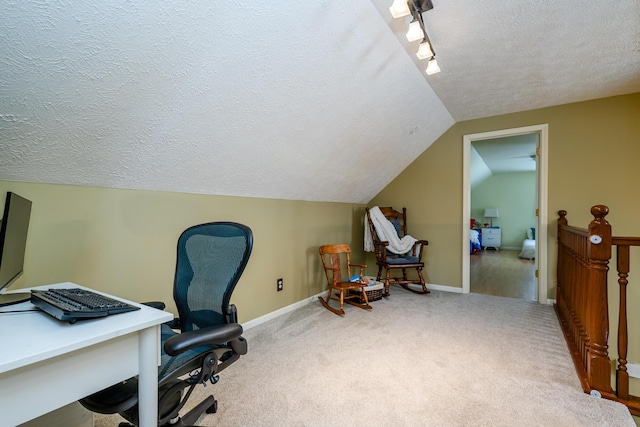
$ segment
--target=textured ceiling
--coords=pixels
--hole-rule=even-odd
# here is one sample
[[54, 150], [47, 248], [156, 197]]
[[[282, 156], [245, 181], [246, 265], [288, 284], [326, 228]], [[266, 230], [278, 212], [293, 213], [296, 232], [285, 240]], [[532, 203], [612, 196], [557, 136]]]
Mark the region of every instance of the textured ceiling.
[[414, 55], [417, 45], [403, 38], [407, 22], [391, 19], [387, 9], [392, 0], [297, 2], [274, 0], [268, 2], [206, 1], [125, 2], [113, 0], [87, 0], [80, 2], [5, 0], [0, 5], [0, 179], [23, 181], [287, 199], [367, 203], [456, 121], [631, 92], [640, 92], [639, 3], [635, 0], [606, 0], [595, 3], [576, 0], [550, 1], [438, 1], [424, 17], [443, 72], [427, 77]]
[[[603, 0], [595, 1], [573, 0], [433, 0], [434, 8], [423, 15], [428, 34], [434, 47], [442, 73], [426, 77], [429, 83], [456, 121], [460, 121], [629, 93], [640, 92], [640, 0]], [[394, 20], [403, 22], [399, 26], [393, 24], [392, 30], [403, 43], [414, 62], [419, 63], [415, 55], [419, 42], [408, 43], [404, 36], [410, 17]], [[388, 0], [372, 0], [381, 12], [392, 2]]]
[[532, 172], [536, 170], [535, 159], [539, 136], [537, 133], [530, 133], [521, 135], [473, 141], [472, 146], [492, 173], [528, 172]]
[[473, 141], [470, 148], [470, 186], [472, 190], [494, 174], [520, 172], [536, 172], [536, 149], [539, 137], [538, 133], [530, 133], [521, 135]]

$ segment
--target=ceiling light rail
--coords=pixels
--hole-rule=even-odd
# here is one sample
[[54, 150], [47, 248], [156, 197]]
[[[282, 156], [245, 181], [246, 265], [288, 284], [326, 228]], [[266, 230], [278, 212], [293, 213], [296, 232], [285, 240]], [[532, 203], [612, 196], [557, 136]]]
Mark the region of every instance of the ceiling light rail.
[[413, 16], [406, 36], [409, 42], [422, 40], [416, 54], [419, 59], [428, 59], [428, 65], [425, 72], [429, 75], [437, 73], [441, 71], [435, 58], [436, 55], [425, 28], [422, 14], [434, 8], [431, 0], [395, 0], [389, 9], [393, 18], [399, 18], [410, 15]]

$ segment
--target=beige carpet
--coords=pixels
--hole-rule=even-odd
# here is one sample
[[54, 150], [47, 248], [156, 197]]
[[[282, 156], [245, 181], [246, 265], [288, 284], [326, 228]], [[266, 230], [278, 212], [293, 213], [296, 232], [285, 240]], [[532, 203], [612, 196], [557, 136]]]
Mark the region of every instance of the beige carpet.
[[[219, 402], [219, 413], [201, 418], [199, 424], [205, 426], [531, 426], [624, 426], [635, 427], [635, 423], [624, 405], [583, 394], [552, 307], [520, 300], [473, 294], [465, 295], [434, 291], [428, 295], [417, 295], [393, 286], [391, 297], [373, 303], [374, 309], [369, 312], [348, 305], [345, 318], [326, 311], [317, 301], [245, 332], [249, 343], [249, 353], [221, 374], [220, 383], [198, 390], [214, 393]], [[117, 425], [118, 416], [96, 416], [96, 427]]]

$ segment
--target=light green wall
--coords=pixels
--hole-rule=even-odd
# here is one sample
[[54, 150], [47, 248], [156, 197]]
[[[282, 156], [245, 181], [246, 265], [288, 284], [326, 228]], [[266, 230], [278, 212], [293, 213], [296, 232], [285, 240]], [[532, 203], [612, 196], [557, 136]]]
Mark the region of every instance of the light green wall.
[[471, 217], [483, 223], [490, 221], [484, 218], [484, 208], [498, 208], [500, 217], [492, 220], [493, 225], [501, 227], [501, 243], [503, 248], [521, 249], [523, 241], [526, 237], [526, 229], [536, 226], [535, 208], [536, 210], [535, 172], [520, 172], [516, 173], [503, 173], [495, 174], [479, 185], [471, 193]]
[[634, 187], [640, 180], [640, 169], [637, 164], [640, 157], [640, 93], [546, 108], [456, 123], [373, 199], [370, 205], [408, 206], [413, 216], [410, 234], [430, 241], [427, 256], [427, 273], [432, 283], [455, 287], [462, 287], [461, 267], [462, 259], [462, 199], [463, 135], [543, 124], [549, 125], [548, 165], [548, 216], [549, 228], [538, 232], [546, 232], [548, 237], [548, 269], [549, 298], [555, 298], [556, 223], [558, 210], [568, 210], [570, 223], [587, 225], [591, 218], [589, 212], [591, 205], [606, 204], [611, 210], [609, 218], [617, 235], [640, 235], [638, 216], [640, 200]]
[[[36, 184], [0, 181], [1, 209], [7, 191], [13, 191], [33, 202], [24, 273], [9, 289], [69, 281], [137, 301], [161, 300], [169, 303], [169, 309], [175, 313], [172, 303], [172, 286], [177, 238], [184, 229], [198, 223], [225, 220], [243, 223], [251, 227], [254, 234], [254, 247], [250, 261], [234, 293], [232, 301], [238, 306], [240, 321], [248, 321], [309, 297], [326, 289], [326, 280], [322, 272], [318, 252], [318, 246], [328, 243], [348, 243], [352, 245], [356, 262], [364, 259], [362, 221], [365, 207], [357, 204], [311, 202], [112, 189], [74, 186]], [[276, 292], [276, 279], [284, 277], [284, 291]]]

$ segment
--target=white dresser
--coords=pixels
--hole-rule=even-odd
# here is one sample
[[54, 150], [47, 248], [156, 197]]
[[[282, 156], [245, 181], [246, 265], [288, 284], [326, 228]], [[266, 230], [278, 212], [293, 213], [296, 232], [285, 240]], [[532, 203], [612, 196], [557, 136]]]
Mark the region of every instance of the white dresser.
[[482, 232], [482, 245], [486, 251], [487, 247], [491, 247], [498, 250], [501, 245], [501, 229], [498, 227], [487, 227], [482, 229], [481, 234]]

